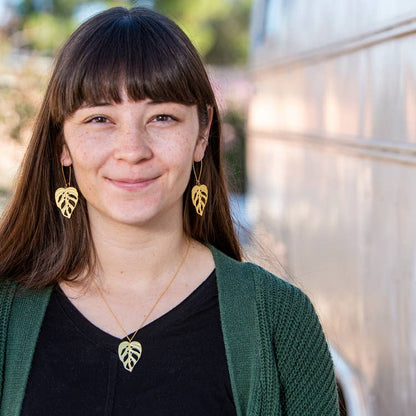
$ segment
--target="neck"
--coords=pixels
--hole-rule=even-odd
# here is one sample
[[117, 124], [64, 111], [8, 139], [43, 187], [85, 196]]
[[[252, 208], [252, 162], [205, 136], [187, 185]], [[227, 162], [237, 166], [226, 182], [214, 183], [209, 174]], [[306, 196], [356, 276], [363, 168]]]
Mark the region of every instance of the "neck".
[[98, 263], [96, 279], [102, 287], [110, 288], [121, 285], [125, 287], [128, 285], [132, 288], [144, 288], [159, 282], [163, 283], [180, 262], [185, 252], [188, 238], [184, 235], [182, 222], [172, 221], [148, 229], [135, 226], [117, 224], [116, 228], [102, 222], [97, 226], [91, 220], [91, 231]]

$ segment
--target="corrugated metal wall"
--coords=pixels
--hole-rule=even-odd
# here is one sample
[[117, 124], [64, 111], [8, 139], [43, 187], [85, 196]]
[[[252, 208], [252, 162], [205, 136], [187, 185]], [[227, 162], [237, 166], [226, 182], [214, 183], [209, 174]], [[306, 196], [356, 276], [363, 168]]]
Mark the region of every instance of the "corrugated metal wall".
[[[355, 388], [362, 397], [361, 414], [382, 415], [412, 415], [416, 406], [416, 262], [416, 5], [413, 1], [341, 1], [272, 0], [255, 2], [252, 24], [252, 73], [254, 92], [250, 108], [248, 126], [249, 205], [260, 240], [274, 241], [292, 277], [310, 296], [317, 308], [335, 354], [349, 367], [354, 378]], [[352, 391], [350, 400], [357, 400]]]

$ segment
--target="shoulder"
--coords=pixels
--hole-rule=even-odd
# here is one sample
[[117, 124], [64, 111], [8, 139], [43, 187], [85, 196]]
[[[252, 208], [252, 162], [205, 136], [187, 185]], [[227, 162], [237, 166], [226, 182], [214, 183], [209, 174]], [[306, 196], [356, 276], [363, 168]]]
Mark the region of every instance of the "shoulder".
[[21, 313], [31, 315], [32, 313], [37, 312], [39, 308], [43, 311], [48, 302], [52, 290], [52, 286], [37, 290], [25, 288], [24, 286], [11, 280], [4, 279], [0, 281], [0, 316], [4, 317], [11, 315], [19, 317]]
[[0, 279], [0, 307], [1, 307], [6, 303], [7, 303], [11, 302], [16, 292], [18, 284], [8, 279]]
[[[337, 415], [337, 394], [332, 362], [324, 334], [317, 315], [309, 299], [303, 291], [253, 263], [240, 263], [215, 250], [213, 253], [217, 268], [217, 275], [219, 282], [219, 295], [226, 301], [223, 303], [226, 341], [239, 353], [244, 344], [244, 353], [237, 356], [236, 365], [241, 373], [243, 369], [237, 365], [243, 360], [245, 366], [251, 351], [257, 351], [255, 357], [264, 357], [265, 362], [264, 367], [268, 371], [272, 368], [276, 368], [274, 380], [278, 380], [282, 404], [285, 409], [291, 409], [287, 413], [302, 414]], [[220, 292], [221, 287], [225, 293]]]
[[214, 258], [217, 271], [217, 276], [219, 280], [219, 288], [222, 289], [233, 291], [237, 298], [239, 293], [244, 292], [245, 298], [248, 298], [247, 292], [249, 292], [257, 306], [264, 309], [267, 315], [273, 315], [273, 320], [277, 317], [283, 320], [298, 317], [299, 320], [309, 316], [314, 320], [316, 315], [313, 307], [308, 297], [301, 289], [269, 272], [260, 266], [250, 262], [239, 262], [227, 256], [223, 253], [214, 248], [210, 247]]
[[250, 272], [254, 281], [257, 308], [263, 316], [266, 324], [268, 324], [277, 337], [287, 338], [288, 333], [294, 331], [298, 332], [300, 327], [304, 328], [311, 326], [321, 329], [320, 322], [314, 307], [307, 294], [297, 287], [271, 273], [258, 265], [251, 263], [243, 263], [243, 267]]

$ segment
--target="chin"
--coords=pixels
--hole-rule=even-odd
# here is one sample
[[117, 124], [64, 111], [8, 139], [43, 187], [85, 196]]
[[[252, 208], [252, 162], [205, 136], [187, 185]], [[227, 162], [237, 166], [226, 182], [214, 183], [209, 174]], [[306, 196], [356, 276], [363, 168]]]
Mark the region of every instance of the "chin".
[[171, 223], [175, 218], [182, 219], [182, 198], [180, 200], [169, 206], [160, 202], [152, 201], [152, 204], [130, 204], [126, 201], [119, 204], [106, 204], [107, 209], [103, 210], [100, 206], [100, 210], [89, 206], [89, 217], [98, 227], [102, 222], [103, 226], [106, 221], [123, 225], [135, 226], [140, 227], [160, 224]]
[[142, 212], [128, 215], [124, 214], [114, 215], [112, 220], [121, 224], [133, 226], [144, 226], [148, 224], [154, 223], [159, 216], [155, 214], [146, 213], [142, 211]]
[[114, 221], [127, 225], [140, 227], [141, 226], [155, 225], [158, 223], [164, 223], [166, 220], [171, 221], [173, 217], [171, 213], [170, 215], [167, 210], [164, 211], [158, 210], [138, 208], [127, 212], [120, 212], [116, 213], [112, 216]]

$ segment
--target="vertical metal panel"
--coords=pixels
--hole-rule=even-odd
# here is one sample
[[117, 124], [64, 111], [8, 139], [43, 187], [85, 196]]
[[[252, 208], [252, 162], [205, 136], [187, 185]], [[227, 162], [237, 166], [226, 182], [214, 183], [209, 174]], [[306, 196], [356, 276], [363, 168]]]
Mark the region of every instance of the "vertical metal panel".
[[308, 293], [316, 306], [331, 344], [354, 375], [364, 398], [362, 414], [381, 415], [411, 415], [416, 407], [416, 230], [416, 57], [416, 7], [413, 2], [403, 0], [395, 1], [338, 1], [277, 1], [281, 26], [265, 35], [262, 43], [254, 44], [252, 56], [254, 91], [249, 114], [248, 166], [249, 170], [249, 199], [255, 227], [263, 241], [275, 243], [275, 253], [283, 253], [291, 278]]

